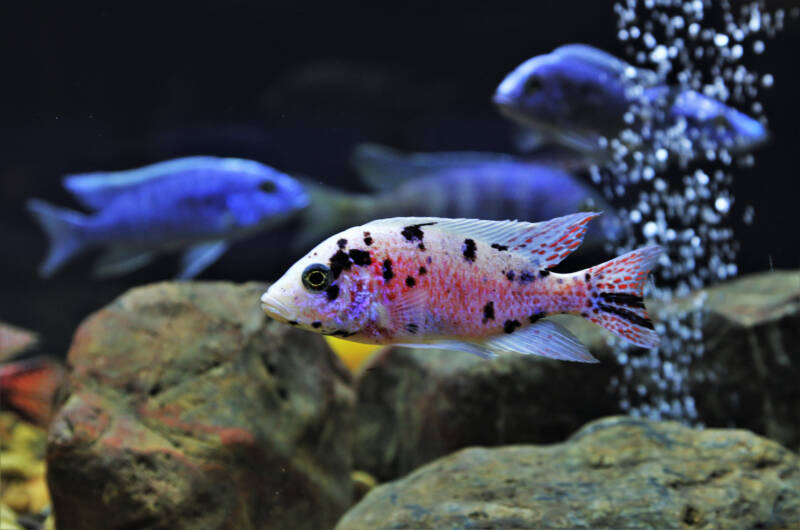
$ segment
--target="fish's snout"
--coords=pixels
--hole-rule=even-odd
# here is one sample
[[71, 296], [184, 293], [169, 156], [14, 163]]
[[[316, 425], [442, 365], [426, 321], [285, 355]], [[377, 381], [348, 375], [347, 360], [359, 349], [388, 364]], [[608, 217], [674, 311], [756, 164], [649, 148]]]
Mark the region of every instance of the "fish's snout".
[[286, 305], [271, 294], [269, 290], [261, 296], [261, 305], [262, 309], [268, 316], [277, 321], [285, 323], [294, 319], [292, 313]]

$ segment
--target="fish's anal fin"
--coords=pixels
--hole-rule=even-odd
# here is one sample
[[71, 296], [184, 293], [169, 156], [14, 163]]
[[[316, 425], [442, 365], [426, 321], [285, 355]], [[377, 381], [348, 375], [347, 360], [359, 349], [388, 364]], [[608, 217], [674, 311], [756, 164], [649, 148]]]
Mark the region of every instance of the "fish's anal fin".
[[112, 246], [96, 261], [93, 267], [93, 276], [100, 278], [105, 278], [127, 274], [148, 264], [155, 258], [155, 253], [129, 249], [122, 246]]
[[540, 270], [557, 265], [580, 245], [586, 232], [588, 221], [601, 214], [596, 212], [580, 212], [538, 223], [531, 223], [519, 221], [492, 221], [472, 219], [452, 219], [429, 217], [390, 218], [374, 221], [363, 226], [378, 226], [385, 225], [402, 226], [429, 224], [429, 229], [437, 230], [455, 235], [460, 238], [469, 238], [481, 241], [490, 246], [507, 247], [508, 251], [521, 254]]
[[181, 257], [180, 270], [177, 276], [178, 279], [192, 279], [221, 257], [228, 248], [227, 241], [212, 241], [190, 247]]
[[425, 321], [426, 305], [428, 298], [427, 292], [423, 289], [416, 288], [403, 292], [387, 304], [388, 313], [387, 316], [387, 326], [390, 330], [393, 336], [405, 336], [412, 337], [423, 332], [423, 326]]
[[536, 355], [559, 360], [592, 363], [599, 362], [573, 334], [558, 323], [547, 320], [541, 320], [527, 327], [518, 330], [513, 333], [493, 337], [484, 342], [483, 346], [488, 350], [497, 353], [511, 352], [528, 355]]
[[457, 351], [469, 353], [488, 360], [497, 356], [497, 354], [487, 349], [480, 343], [466, 341], [452, 340], [437, 341], [421, 343], [396, 343], [395, 346], [399, 346], [413, 348], [437, 349]]

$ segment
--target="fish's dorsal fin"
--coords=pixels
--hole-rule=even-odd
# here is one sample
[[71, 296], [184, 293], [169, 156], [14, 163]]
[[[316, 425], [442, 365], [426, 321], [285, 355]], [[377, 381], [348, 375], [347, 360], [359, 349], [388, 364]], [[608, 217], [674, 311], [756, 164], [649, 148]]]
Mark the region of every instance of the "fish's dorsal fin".
[[500, 252], [507, 251], [523, 255], [533, 264], [540, 269], [551, 267], [559, 263], [582, 243], [589, 220], [601, 214], [594, 212], [580, 212], [538, 223], [532, 223], [508, 220], [504, 221], [495, 221], [472, 219], [453, 219], [430, 217], [399, 217], [373, 221], [363, 226], [395, 226], [402, 231], [407, 227], [429, 228], [454, 235], [461, 238], [467, 238], [483, 242]]
[[107, 172], [103, 171], [82, 174], [68, 175], [63, 178], [63, 186], [84, 206], [93, 210], [99, 210], [122, 193], [126, 193], [146, 183], [178, 173], [221, 164], [242, 162], [251, 164], [254, 162], [234, 159], [225, 159], [209, 156], [191, 156], [157, 163], [135, 169]]
[[635, 81], [645, 86], [651, 86], [657, 83], [659, 78], [658, 74], [651, 70], [635, 67], [607, 52], [589, 45], [578, 43], [574, 43], [561, 46], [553, 50], [552, 54], [561, 57], [568, 57], [579, 60], [587, 64]]
[[501, 163], [512, 163], [518, 160], [512, 155], [501, 153], [473, 151], [449, 151], [429, 153], [405, 152], [379, 144], [369, 143], [357, 144], [350, 156], [350, 163], [359, 175], [361, 181], [372, 190], [379, 191], [392, 190], [406, 181], [424, 177], [436, 173], [453, 169]]
[[547, 320], [543, 320], [510, 334], [506, 334], [494, 337], [484, 342], [483, 346], [488, 350], [499, 354], [509, 352], [541, 356], [559, 360], [593, 363], [599, 362], [573, 334], [558, 323]]

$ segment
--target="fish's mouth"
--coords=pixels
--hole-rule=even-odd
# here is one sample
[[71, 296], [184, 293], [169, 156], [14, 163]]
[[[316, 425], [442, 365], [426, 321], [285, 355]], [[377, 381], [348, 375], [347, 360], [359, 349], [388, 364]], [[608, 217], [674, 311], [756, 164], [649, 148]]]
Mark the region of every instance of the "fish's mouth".
[[274, 320], [284, 323], [294, 320], [291, 312], [287, 306], [272, 295], [267, 291], [261, 296], [261, 306], [263, 311]]

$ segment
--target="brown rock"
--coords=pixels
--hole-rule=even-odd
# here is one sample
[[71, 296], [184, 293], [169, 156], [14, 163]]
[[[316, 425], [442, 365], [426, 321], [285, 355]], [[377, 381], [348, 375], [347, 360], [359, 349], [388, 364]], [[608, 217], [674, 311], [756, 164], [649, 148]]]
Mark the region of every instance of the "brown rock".
[[69, 392], [51, 427], [48, 448], [48, 477], [58, 528], [323, 528], [331, 525], [351, 503], [351, 430], [353, 399], [349, 376], [318, 336], [269, 321], [258, 307], [264, 284], [195, 283], [162, 283], [134, 289], [86, 320], [77, 331], [69, 354]]
[[694, 430], [673, 422], [657, 422], [627, 417], [611, 417], [588, 424], [565, 443], [547, 446], [513, 446], [490, 449], [469, 448], [437, 460], [396, 481], [376, 487], [338, 522], [337, 530], [396, 528], [432, 529], [450, 528], [800, 528], [800, 458], [776, 443], [742, 430]]

